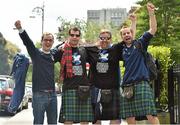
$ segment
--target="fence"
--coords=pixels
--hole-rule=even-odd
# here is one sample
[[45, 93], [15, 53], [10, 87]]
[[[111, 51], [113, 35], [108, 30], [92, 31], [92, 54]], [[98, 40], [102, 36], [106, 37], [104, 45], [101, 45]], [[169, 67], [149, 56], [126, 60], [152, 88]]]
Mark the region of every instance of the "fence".
[[168, 70], [168, 107], [170, 115], [170, 123], [173, 124], [179, 124], [180, 122], [180, 64], [179, 64], [175, 66], [174, 66]]

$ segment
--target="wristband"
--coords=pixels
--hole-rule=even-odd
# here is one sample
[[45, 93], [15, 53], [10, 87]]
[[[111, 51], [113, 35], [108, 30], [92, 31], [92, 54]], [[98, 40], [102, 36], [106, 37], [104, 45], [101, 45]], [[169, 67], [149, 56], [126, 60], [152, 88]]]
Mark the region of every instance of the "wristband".
[[154, 13], [149, 13], [149, 16], [154, 16], [156, 14]]

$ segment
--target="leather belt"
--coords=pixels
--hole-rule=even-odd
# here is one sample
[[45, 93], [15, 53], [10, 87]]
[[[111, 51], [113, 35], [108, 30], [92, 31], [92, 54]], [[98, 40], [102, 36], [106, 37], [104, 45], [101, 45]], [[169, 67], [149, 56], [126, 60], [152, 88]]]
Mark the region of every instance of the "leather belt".
[[55, 92], [54, 90], [40, 90], [40, 92], [50, 93]]

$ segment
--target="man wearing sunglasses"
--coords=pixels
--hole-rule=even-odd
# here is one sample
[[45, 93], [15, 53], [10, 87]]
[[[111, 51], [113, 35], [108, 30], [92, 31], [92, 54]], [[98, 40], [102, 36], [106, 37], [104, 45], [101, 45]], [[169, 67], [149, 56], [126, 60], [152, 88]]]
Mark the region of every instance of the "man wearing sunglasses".
[[[68, 41], [70, 45], [73, 47], [77, 47], [79, 45], [79, 41], [80, 41], [80, 35], [81, 35], [81, 32], [80, 31], [78, 31], [79, 29], [74, 28], [74, 30], [69, 30], [69, 41]], [[76, 31], [77, 30], [77, 31]]]
[[110, 124], [119, 124], [119, 96], [119, 73], [119, 61], [121, 58], [121, 50], [122, 50], [121, 46], [117, 45], [112, 45], [112, 35], [110, 31], [106, 29], [102, 29], [99, 35], [99, 47], [96, 53], [91, 53], [90, 49], [87, 51], [89, 55], [90, 59], [90, 82], [93, 83], [94, 87], [93, 89], [94, 93], [92, 94], [94, 111], [95, 117], [95, 121], [93, 121], [97, 124], [101, 124], [101, 120], [110, 120]]
[[[62, 81], [63, 79], [62, 94], [62, 102], [60, 112], [59, 122], [66, 124], [80, 123], [81, 124], [88, 124], [88, 122], [92, 122], [93, 120], [93, 114], [91, 102], [89, 82], [88, 81], [86, 69], [86, 58], [87, 58], [85, 49], [84, 48], [79, 46], [80, 38], [81, 34], [80, 30], [76, 27], [72, 27], [74, 28], [69, 29], [69, 35], [68, 39], [65, 44], [63, 49], [64, 49], [63, 55], [61, 61], [61, 69], [60, 74]], [[82, 89], [87, 91], [83, 92], [81, 91]], [[83, 99], [81, 98], [79, 97], [83, 97]]]
[[111, 45], [111, 36], [112, 38], [111, 33], [110, 31], [104, 31], [102, 30], [99, 36], [100, 47], [103, 49], [109, 48]]
[[[93, 85], [92, 94], [92, 100], [95, 117], [94, 123], [99, 124], [101, 124], [101, 120], [110, 120], [110, 124], [119, 124], [119, 111], [120, 105], [119, 107], [120, 101], [119, 103], [120, 93], [119, 89], [120, 85], [120, 78], [119, 61], [122, 60], [122, 53], [123, 45], [119, 43], [112, 45], [112, 35], [110, 31], [106, 29], [104, 29], [100, 31], [98, 42], [99, 46], [99, 48], [91, 47], [86, 47], [87, 52], [90, 65], [90, 81]], [[136, 18], [134, 14], [133, 16], [129, 17], [132, 22], [131, 26], [134, 33], [135, 33], [136, 25]]]

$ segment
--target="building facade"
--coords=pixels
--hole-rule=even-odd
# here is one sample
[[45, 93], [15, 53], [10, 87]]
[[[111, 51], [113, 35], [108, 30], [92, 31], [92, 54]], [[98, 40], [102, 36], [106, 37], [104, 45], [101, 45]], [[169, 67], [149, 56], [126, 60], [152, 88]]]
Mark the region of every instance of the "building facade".
[[102, 24], [102, 25], [111, 23], [115, 26], [120, 26], [127, 18], [127, 13], [126, 8], [112, 8], [108, 9], [94, 10], [88, 10], [87, 13], [87, 21], [89, 22], [93, 22], [98, 24]]

